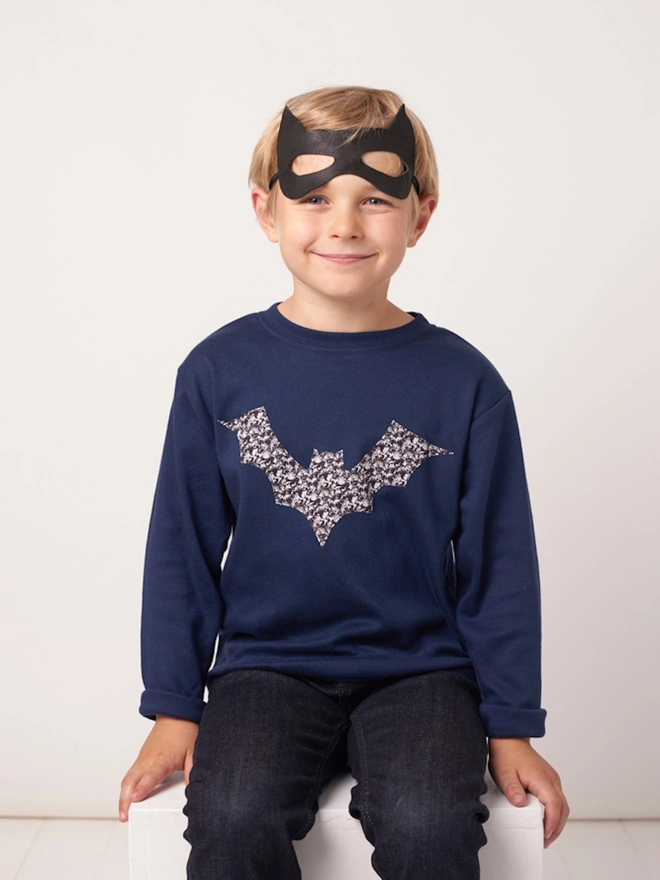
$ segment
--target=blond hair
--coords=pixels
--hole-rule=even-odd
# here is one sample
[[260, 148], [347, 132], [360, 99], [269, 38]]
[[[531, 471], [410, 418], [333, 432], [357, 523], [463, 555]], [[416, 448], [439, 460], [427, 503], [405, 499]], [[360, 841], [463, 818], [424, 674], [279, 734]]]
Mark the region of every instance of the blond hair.
[[[290, 99], [286, 104], [307, 130], [352, 130], [352, 138], [357, 137], [364, 129], [387, 128], [391, 125], [398, 110], [403, 102], [400, 96], [391, 91], [364, 87], [331, 87], [310, 91]], [[406, 107], [406, 113], [413, 127], [415, 142], [415, 164], [414, 173], [420, 185], [420, 197], [438, 193], [438, 171], [433, 145], [426, 129], [418, 117]], [[277, 141], [282, 113], [281, 109], [269, 122], [254, 150], [249, 173], [250, 184], [268, 190], [271, 177], [277, 172]], [[273, 212], [277, 185], [269, 191], [268, 209]], [[414, 209], [417, 214], [419, 204], [417, 194], [413, 188]]]

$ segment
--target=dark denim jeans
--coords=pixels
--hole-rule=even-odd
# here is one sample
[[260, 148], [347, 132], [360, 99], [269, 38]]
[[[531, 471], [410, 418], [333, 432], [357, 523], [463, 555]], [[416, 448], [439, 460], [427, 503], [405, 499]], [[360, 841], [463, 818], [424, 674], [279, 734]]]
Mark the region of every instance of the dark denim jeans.
[[479, 715], [477, 690], [461, 677], [444, 671], [393, 680], [329, 682], [297, 678], [267, 671], [249, 670], [232, 672], [212, 680], [196, 746], [185, 811], [189, 821], [185, 836], [192, 846], [188, 867], [188, 880], [300, 880], [301, 875], [291, 841], [303, 838], [313, 825], [320, 790], [331, 776], [348, 765], [356, 780], [349, 812], [360, 820], [366, 837], [375, 847], [372, 864], [382, 880], [479, 880], [478, 850], [486, 841], [483, 826], [489, 813], [478, 797], [485, 792], [486, 737]]

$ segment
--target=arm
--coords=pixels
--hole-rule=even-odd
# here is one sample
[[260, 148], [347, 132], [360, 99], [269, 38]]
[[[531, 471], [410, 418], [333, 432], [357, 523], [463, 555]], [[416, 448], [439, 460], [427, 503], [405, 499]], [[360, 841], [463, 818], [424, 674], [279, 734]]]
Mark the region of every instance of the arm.
[[545, 807], [544, 824], [544, 844], [546, 848], [558, 838], [566, 823], [570, 811], [557, 773], [531, 746], [527, 738], [491, 738], [489, 742], [489, 768], [494, 781], [514, 806], [523, 806], [527, 803], [526, 790], [536, 796]]
[[126, 822], [130, 803], [141, 800], [173, 770], [184, 770], [188, 779], [202, 709], [205, 683], [220, 626], [221, 606], [219, 587], [221, 562], [233, 522], [233, 513], [224, 489], [215, 450], [212, 402], [205, 396], [201, 381], [189, 370], [182, 369], [178, 375], [154, 500], [146, 552], [142, 614], [142, 669], [145, 688], [139, 709], [144, 716], [157, 719], [136, 760], [122, 781], [119, 807], [120, 819]]
[[147, 738], [136, 760], [122, 780], [119, 804], [119, 817], [122, 822], [127, 821], [130, 804], [142, 800], [159, 784], [174, 771], [183, 769], [187, 786], [192, 763], [194, 746], [198, 730], [198, 724], [189, 721], [165, 716], [158, 716], [151, 732]]
[[[146, 549], [142, 611], [142, 670], [145, 687], [140, 708], [142, 714], [153, 719], [160, 714], [199, 723], [203, 704], [204, 687], [220, 628], [222, 607], [219, 585], [222, 558], [233, 525], [233, 511], [227, 496], [216, 455], [212, 402], [199, 377], [189, 369], [181, 368], [178, 376], [156, 489]], [[211, 388], [210, 380], [203, 384]]]
[[543, 736], [545, 712], [540, 708], [541, 664], [540, 592], [534, 535], [518, 429], [512, 400], [508, 393], [493, 406], [473, 419], [466, 459], [459, 532], [456, 540], [457, 624], [473, 663], [482, 696], [481, 714], [490, 740], [490, 774], [512, 804], [522, 807], [526, 802], [525, 789], [536, 795], [545, 806], [544, 833], [546, 847], [560, 835], [570, 812], [557, 773], [530, 745], [529, 736]]
[[481, 715], [489, 737], [538, 737], [544, 734], [545, 711], [540, 708], [541, 688], [541, 615], [538, 567], [532, 519], [517, 423], [512, 399], [508, 391], [492, 406], [475, 417], [471, 426], [465, 457], [458, 529], [455, 538], [456, 574], [456, 623], [473, 665], [482, 697]]

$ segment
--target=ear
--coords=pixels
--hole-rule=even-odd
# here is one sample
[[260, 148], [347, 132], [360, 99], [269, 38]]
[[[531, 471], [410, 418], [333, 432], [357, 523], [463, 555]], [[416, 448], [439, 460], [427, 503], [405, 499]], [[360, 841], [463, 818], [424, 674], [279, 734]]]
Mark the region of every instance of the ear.
[[433, 213], [437, 205], [437, 197], [433, 194], [427, 194], [419, 200], [419, 214], [415, 224], [411, 232], [407, 245], [409, 247], [414, 247], [426, 229]]
[[251, 203], [257, 219], [262, 229], [270, 241], [276, 243], [279, 239], [273, 217], [268, 206], [268, 191], [261, 187], [255, 187], [251, 192]]

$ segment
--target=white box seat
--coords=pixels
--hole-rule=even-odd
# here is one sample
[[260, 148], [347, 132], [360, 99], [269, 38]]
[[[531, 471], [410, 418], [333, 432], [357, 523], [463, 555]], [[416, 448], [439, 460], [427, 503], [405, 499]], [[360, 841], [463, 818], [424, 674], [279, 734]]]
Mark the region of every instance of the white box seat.
[[[349, 815], [348, 806], [353, 779], [349, 774], [332, 781], [321, 795], [315, 825], [304, 840], [294, 843], [304, 880], [377, 880], [377, 875], [371, 866], [370, 860], [373, 849], [364, 836], [359, 822]], [[130, 880], [185, 880], [185, 868], [189, 847], [182, 836], [187, 821], [181, 810], [185, 802], [183, 773], [175, 773], [145, 801], [131, 805], [129, 820]], [[535, 797], [529, 795], [527, 806], [519, 808], [512, 806], [488, 777], [488, 791], [482, 799], [490, 811], [490, 818], [485, 827], [489, 842], [480, 852], [481, 880], [541, 880], [543, 852], [543, 807]]]

